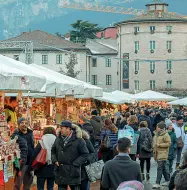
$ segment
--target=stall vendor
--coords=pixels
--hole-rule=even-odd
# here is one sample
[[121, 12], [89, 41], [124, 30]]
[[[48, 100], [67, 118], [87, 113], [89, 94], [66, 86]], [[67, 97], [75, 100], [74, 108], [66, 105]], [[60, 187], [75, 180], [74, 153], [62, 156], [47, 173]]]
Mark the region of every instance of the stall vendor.
[[5, 117], [11, 132], [15, 130], [16, 127], [17, 129], [17, 115], [15, 111], [15, 110], [18, 105], [17, 98], [15, 97], [10, 97], [10, 100], [8, 105], [5, 105]]

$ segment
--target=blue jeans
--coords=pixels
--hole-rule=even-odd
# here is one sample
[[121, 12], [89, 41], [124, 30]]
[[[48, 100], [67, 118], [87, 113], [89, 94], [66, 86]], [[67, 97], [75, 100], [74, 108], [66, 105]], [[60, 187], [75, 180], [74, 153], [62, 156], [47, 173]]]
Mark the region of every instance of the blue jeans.
[[167, 182], [170, 181], [169, 165], [169, 161], [167, 160], [162, 160], [157, 162], [158, 164], [157, 171], [157, 175], [156, 184], [160, 184], [162, 178], [162, 174], [164, 177], [166, 182], [167, 180]]
[[47, 180], [47, 190], [53, 190], [54, 188], [54, 178], [37, 178], [37, 189], [40, 190], [44, 190], [45, 181]]
[[90, 190], [90, 182], [88, 180], [85, 180], [81, 181], [81, 184], [80, 189], [83, 190]]

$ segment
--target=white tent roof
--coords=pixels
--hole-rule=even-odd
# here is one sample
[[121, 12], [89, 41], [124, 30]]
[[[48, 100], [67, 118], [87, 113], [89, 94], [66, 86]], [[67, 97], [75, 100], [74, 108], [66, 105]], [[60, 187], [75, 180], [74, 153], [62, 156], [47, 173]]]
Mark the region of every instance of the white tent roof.
[[141, 101], [169, 101], [176, 100], [177, 98], [172, 96], [157, 92], [149, 90], [148, 91], [142, 92], [134, 95], [134, 99], [139, 101], [143, 100]]
[[125, 102], [129, 103], [133, 101], [134, 100], [134, 96], [135, 95], [131, 94], [121, 91], [116, 90], [118, 91], [113, 91], [112, 94], [116, 96], [114, 97], [119, 97], [119, 98], [124, 100]]
[[168, 103], [168, 104], [173, 105], [187, 105], [187, 97], [185, 98], [176, 100]]
[[42, 70], [42, 72], [47, 72], [50, 77], [54, 77], [52, 78], [55, 79], [59, 81], [67, 81], [72, 84], [75, 84], [81, 86], [81, 89], [79, 86], [79, 90], [81, 91], [80, 95], [77, 95], [77, 93], [75, 93], [75, 97], [78, 98], [86, 98], [97, 97], [101, 97], [103, 94], [103, 89], [101, 88], [87, 83], [73, 78], [59, 73], [49, 69], [35, 64], [32, 64], [30, 65], [33, 69]]
[[97, 97], [93, 98], [104, 102], [115, 104], [118, 105], [119, 104], [123, 104], [126, 102], [121, 98], [117, 97], [111, 93], [109, 93], [103, 92], [103, 97]]
[[42, 76], [38, 76], [27, 68], [26, 70], [22, 65], [26, 65], [25, 64], [4, 56], [2, 55], [0, 55], [0, 90], [5, 91], [24, 91], [41, 92], [45, 92], [46, 86], [46, 78]]

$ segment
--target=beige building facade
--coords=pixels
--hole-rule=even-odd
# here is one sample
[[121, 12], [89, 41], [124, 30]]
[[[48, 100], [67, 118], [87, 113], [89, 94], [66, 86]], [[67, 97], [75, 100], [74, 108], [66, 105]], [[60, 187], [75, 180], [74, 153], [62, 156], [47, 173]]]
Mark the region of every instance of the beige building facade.
[[123, 21], [115, 24], [118, 30], [118, 56], [120, 59], [120, 90], [135, 92], [151, 89], [186, 89], [187, 71], [187, 20], [176, 15], [173, 15], [168, 12], [168, 4], [158, 2], [160, 3], [155, 3], [146, 5], [147, 9], [147, 13], [132, 19]]

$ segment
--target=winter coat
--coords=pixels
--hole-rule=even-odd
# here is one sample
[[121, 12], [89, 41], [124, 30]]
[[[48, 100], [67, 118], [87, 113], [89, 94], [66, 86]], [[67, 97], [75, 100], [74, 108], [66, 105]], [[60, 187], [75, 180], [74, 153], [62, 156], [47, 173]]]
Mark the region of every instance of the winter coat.
[[130, 154], [135, 154], [133, 155], [137, 154], [137, 146], [140, 134], [140, 132], [138, 130], [138, 125], [134, 124], [133, 125], [129, 125], [134, 129], [134, 136], [135, 140], [134, 138], [134, 143], [131, 147], [130, 150]]
[[120, 126], [119, 129], [123, 129], [127, 124], [127, 122], [126, 118], [122, 118], [120, 122]]
[[103, 188], [106, 189], [116, 190], [119, 185], [123, 182], [125, 181], [129, 181], [136, 180], [141, 182], [142, 181], [141, 177], [141, 173], [139, 164], [136, 162], [131, 160], [129, 156], [117, 155], [114, 159], [107, 162], [106, 163], [104, 167], [101, 179], [101, 183]]
[[152, 156], [152, 152], [148, 152], [143, 150], [142, 148], [145, 137], [146, 135], [148, 138], [150, 143], [149, 147], [150, 146], [151, 148], [152, 144], [153, 141], [151, 132], [149, 128], [140, 128], [140, 135], [138, 143], [138, 151], [137, 151], [139, 155], [139, 158], [151, 158]]
[[34, 148], [34, 142], [33, 131], [29, 129], [27, 129], [27, 133], [25, 134], [23, 133], [18, 129], [17, 128], [11, 136], [11, 139], [13, 139], [17, 136], [18, 137], [17, 142], [19, 144], [21, 161], [21, 168], [25, 165], [29, 165], [30, 167], [32, 160], [32, 156]]
[[100, 131], [103, 126], [103, 121], [102, 123], [101, 117], [97, 116], [92, 116], [90, 120], [88, 120], [84, 117], [82, 115], [82, 119], [86, 122], [90, 122], [90, 123], [92, 126], [94, 130], [94, 134], [97, 138], [99, 135]]
[[183, 141], [185, 140], [184, 126], [180, 127], [176, 124], [178, 123], [173, 124], [174, 131], [175, 129], [176, 138], [182, 137]]
[[160, 160], [167, 160], [168, 158], [169, 148], [171, 144], [171, 139], [167, 131], [163, 130], [161, 131], [159, 132], [161, 133], [155, 132], [155, 135], [153, 139], [153, 148], [154, 156], [155, 160], [159, 161]]
[[[39, 178], [54, 178], [54, 166], [51, 162], [52, 161], [47, 159], [46, 161], [49, 162], [47, 163], [43, 166], [43, 167], [35, 171], [35, 175]], [[44, 148], [51, 151], [51, 149], [53, 145], [56, 138], [54, 135], [50, 134], [50, 135], [48, 134], [44, 135], [45, 137], [46, 142], [45, 140], [45, 142], [49, 144], [45, 144], [43, 141], [44, 144]], [[34, 160], [37, 156], [42, 148], [40, 143], [38, 143], [34, 150], [33, 155], [33, 162]], [[49, 163], [51, 163], [51, 164], [47, 164]]]
[[104, 136], [107, 135], [109, 137], [111, 145], [111, 149], [113, 149], [113, 146], [117, 143], [118, 137], [117, 133], [112, 132], [111, 130], [106, 128], [102, 128], [100, 135], [100, 139], [103, 140]]
[[57, 161], [59, 164], [59, 166], [55, 166], [54, 172], [55, 176], [55, 180], [58, 185], [76, 185], [81, 184], [81, 166], [86, 163], [87, 160], [89, 155], [89, 152], [86, 146], [86, 144], [83, 138], [82, 137], [82, 132], [80, 128], [76, 127], [77, 128], [73, 130], [73, 133], [65, 146], [64, 144], [64, 140], [63, 136], [60, 135], [60, 136], [56, 138], [55, 142], [52, 148], [52, 153], [51, 158], [54, 165]]
[[90, 137], [91, 138], [89, 138], [93, 146], [95, 146], [95, 142], [94, 131], [93, 127], [90, 123], [86, 123], [82, 125], [82, 129], [88, 132]]
[[[186, 184], [187, 185], [186, 182], [187, 175], [186, 177], [187, 171], [186, 172], [187, 168], [187, 165], [184, 165], [180, 167], [178, 171], [177, 169], [173, 174], [170, 180], [169, 186], [169, 190], [174, 190], [175, 188], [175, 184], [179, 185], [177, 186], [182, 185], [179, 187], [181, 188], [176, 190], [187, 190], [187, 186], [186, 187], [184, 187], [182, 186]], [[182, 171], [184, 171], [184, 175], [185, 174], [183, 179], [183, 176], [181, 176], [181, 180], [180, 181], [176, 179], [175, 178], [178, 173]], [[184, 179], [185, 178], [185, 181]]]
[[87, 148], [89, 152], [89, 155], [87, 161], [83, 166], [82, 164], [81, 171], [81, 179], [82, 181], [87, 179], [88, 181], [88, 177], [86, 172], [85, 167], [86, 166], [95, 162], [96, 160], [95, 150], [90, 140], [90, 136], [89, 135], [86, 131], [82, 130], [82, 136], [86, 143]]
[[146, 121], [148, 125], [148, 127], [152, 133], [153, 131], [153, 127], [152, 129], [150, 117], [145, 115], [141, 115], [139, 119], [139, 123], [142, 121]]
[[168, 133], [170, 136], [171, 140], [171, 144], [169, 148], [169, 151], [168, 160], [171, 160], [175, 159], [176, 156], [177, 142], [176, 136], [174, 132], [172, 131], [168, 131]]

